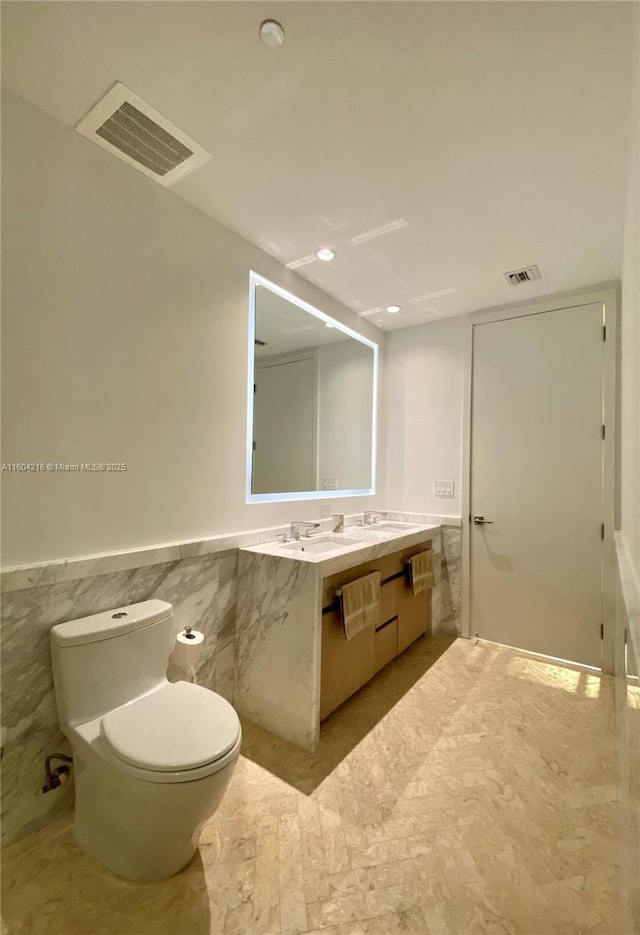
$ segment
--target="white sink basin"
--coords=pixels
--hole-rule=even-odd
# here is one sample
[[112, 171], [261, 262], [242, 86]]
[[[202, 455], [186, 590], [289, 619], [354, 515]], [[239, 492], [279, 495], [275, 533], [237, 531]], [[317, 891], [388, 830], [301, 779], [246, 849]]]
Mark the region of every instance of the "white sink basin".
[[361, 540], [332, 536], [326, 536], [321, 538], [303, 539], [288, 543], [282, 544], [281, 548], [287, 550], [299, 552], [319, 553], [327, 551], [332, 551], [342, 547], [362, 544]]

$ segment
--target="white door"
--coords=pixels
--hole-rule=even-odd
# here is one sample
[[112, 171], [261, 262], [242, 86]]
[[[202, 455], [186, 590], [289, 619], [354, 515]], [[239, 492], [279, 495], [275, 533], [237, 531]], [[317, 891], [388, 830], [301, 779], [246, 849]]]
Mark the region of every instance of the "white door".
[[316, 398], [316, 362], [314, 356], [308, 355], [296, 359], [256, 362], [254, 397], [254, 445], [252, 479], [252, 493], [263, 493], [308, 491], [316, 488], [317, 433]]
[[481, 638], [592, 666], [601, 666], [601, 633], [603, 485], [603, 365], [602, 304], [593, 304], [475, 325], [473, 331], [471, 446], [471, 632]]

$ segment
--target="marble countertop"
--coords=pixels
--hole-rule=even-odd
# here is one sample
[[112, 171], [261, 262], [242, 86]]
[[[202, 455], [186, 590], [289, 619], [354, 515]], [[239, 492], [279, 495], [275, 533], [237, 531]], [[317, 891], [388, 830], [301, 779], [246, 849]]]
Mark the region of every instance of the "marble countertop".
[[[274, 541], [243, 547], [241, 551], [276, 557], [283, 560], [303, 563], [318, 566], [324, 577], [401, 549], [420, 544], [427, 538], [440, 530], [440, 524], [406, 523], [406, 530], [387, 529], [382, 524], [373, 526], [347, 525], [342, 533], [335, 533], [324, 530], [299, 540], [300, 551], [288, 547], [294, 544], [291, 540], [285, 541]], [[329, 538], [345, 540], [333, 548], [318, 552], [303, 551], [304, 545]], [[394, 522], [396, 526], [402, 524]]]

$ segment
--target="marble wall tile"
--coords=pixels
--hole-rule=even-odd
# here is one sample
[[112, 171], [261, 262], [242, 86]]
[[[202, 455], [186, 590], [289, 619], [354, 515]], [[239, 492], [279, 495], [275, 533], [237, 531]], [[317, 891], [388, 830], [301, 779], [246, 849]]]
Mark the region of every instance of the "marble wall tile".
[[618, 862], [618, 891], [620, 895], [620, 910], [619, 930], [630, 933], [640, 932], [640, 684], [638, 677], [640, 662], [640, 587], [620, 533], [616, 533], [617, 559], [617, 585], [615, 619], [615, 674], [616, 728], [618, 759], [618, 819], [617, 824]]
[[439, 627], [440, 631], [460, 635], [461, 631], [462, 613], [462, 531], [460, 527], [452, 526], [442, 526], [441, 593], [441, 599], [442, 603]]
[[[2, 766], [2, 840], [3, 846], [70, 808], [72, 803], [72, 783], [45, 795], [40, 791], [44, 780], [44, 757], [54, 752], [69, 752], [68, 745], [58, 726], [50, 658], [49, 631], [56, 623], [153, 598], [169, 601], [174, 606], [176, 631], [189, 624], [203, 631], [206, 637], [205, 651], [196, 669], [196, 681], [232, 700], [235, 664], [235, 617], [237, 552], [236, 550], [96, 576], [7, 592], [3, 595], [2, 610], [3, 653], [2, 658], [2, 719], [3, 729]], [[173, 679], [190, 677], [189, 673], [170, 669], [169, 677]]]

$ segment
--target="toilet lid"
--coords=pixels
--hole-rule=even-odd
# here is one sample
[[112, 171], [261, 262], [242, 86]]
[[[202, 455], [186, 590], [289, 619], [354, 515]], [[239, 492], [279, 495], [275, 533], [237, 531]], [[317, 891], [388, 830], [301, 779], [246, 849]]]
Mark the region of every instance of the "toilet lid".
[[127, 763], [152, 771], [178, 771], [196, 768], [220, 759], [234, 747], [240, 735], [240, 722], [235, 710], [225, 699], [213, 692], [200, 686], [185, 682], [166, 684], [152, 693], [110, 712], [102, 719], [101, 730], [103, 737], [115, 755]]

